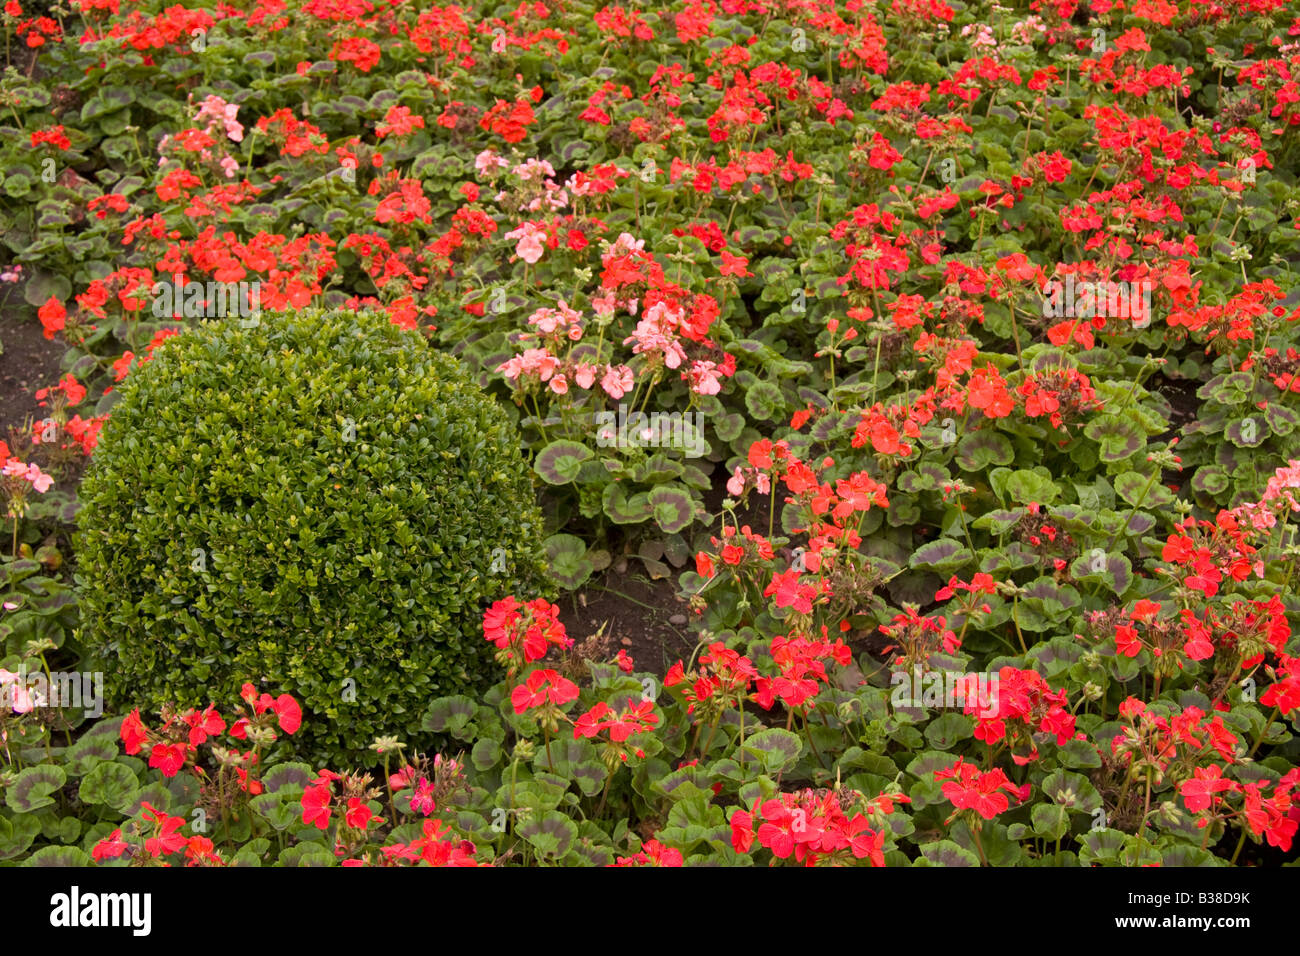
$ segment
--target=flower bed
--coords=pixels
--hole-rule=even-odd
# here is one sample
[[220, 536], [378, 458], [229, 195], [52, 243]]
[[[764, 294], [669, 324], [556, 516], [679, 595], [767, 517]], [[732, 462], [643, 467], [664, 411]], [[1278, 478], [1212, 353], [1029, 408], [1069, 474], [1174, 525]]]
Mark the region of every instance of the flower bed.
[[[62, 369], [37, 395], [45, 412], [0, 447], [13, 542], [3, 567], [0, 860], [414, 863], [1024, 865], [1276, 863], [1290, 853], [1298, 823], [1295, 532], [1300, 482], [1300, 299], [1292, 277], [1300, 246], [1300, 18], [1281, 0], [1014, 3], [679, 0], [664, 8], [543, 1], [499, 8], [344, 0], [267, 0], [206, 8], [85, 0], [63, 18], [11, 2], [3, 8], [12, 68], [0, 82], [4, 269], [48, 337], [67, 346]], [[206, 322], [258, 324], [307, 307], [374, 311], [458, 358], [516, 427], [548, 522], [544, 548], [554, 582], [574, 595], [625, 560], [678, 591], [699, 644], [679, 662], [635, 660], [599, 635], [576, 641], [539, 594], [499, 594], [471, 639], [495, 644], [504, 680], [482, 696], [431, 697], [417, 734], [376, 742], [369, 767], [326, 767], [294, 759], [300, 689], [288, 673], [223, 673], [213, 687], [248, 680], [241, 719], [220, 700], [180, 700], [160, 717], [91, 714], [55, 678], [112, 659], [112, 640], [78, 620], [77, 483], [124, 386], [148, 362], [181, 361], [187, 328]], [[355, 558], [382, 581], [380, 551], [357, 546]], [[461, 574], [495, 573], [466, 548]], [[320, 706], [304, 722], [347, 719]]]

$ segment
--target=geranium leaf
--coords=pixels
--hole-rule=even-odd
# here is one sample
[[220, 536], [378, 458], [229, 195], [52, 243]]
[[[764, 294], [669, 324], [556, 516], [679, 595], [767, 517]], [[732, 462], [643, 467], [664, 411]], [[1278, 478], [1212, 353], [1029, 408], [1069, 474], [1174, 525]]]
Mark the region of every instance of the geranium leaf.
[[777, 774], [792, 767], [796, 763], [803, 748], [803, 742], [799, 736], [781, 728], [767, 728], [747, 738], [742, 749], [744, 754], [755, 757], [767, 774]]
[[926, 844], [919, 847], [923, 859], [917, 861], [915, 865], [921, 865], [947, 867], [977, 867], [981, 865], [979, 857], [974, 853], [963, 848], [951, 840], [943, 840]]
[[52, 796], [66, 783], [66, 775], [63, 769], [56, 765], [44, 765], [25, 768], [7, 788], [5, 795], [8, 806], [20, 814], [31, 813], [55, 802]]
[[135, 773], [123, 765], [110, 762], [101, 762], [82, 779], [78, 792], [79, 798], [84, 802], [92, 804], [103, 804], [120, 811], [131, 804], [139, 788], [139, 781]]
[[423, 729], [439, 733], [447, 732], [457, 737], [470, 724], [476, 712], [478, 704], [470, 698], [462, 695], [453, 695], [436, 699], [431, 702], [423, 717], [422, 724]]
[[32, 854], [22, 865], [29, 867], [86, 867], [91, 866], [93, 862], [89, 854], [78, 847], [72, 846], [46, 846]]
[[557, 534], [547, 538], [543, 545], [548, 557], [552, 574], [560, 585], [570, 590], [580, 587], [594, 571], [594, 567], [587, 555], [587, 544], [578, 536], [566, 534]]
[[1084, 428], [1084, 435], [1099, 444], [1098, 455], [1103, 462], [1112, 463], [1122, 461], [1131, 457], [1143, 449], [1146, 444], [1146, 435], [1140, 426], [1130, 418], [1114, 415], [1103, 415], [1089, 422]]
[[577, 478], [582, 463], [593, 456], [592, 451], [581, 443], [565, 440], [559, 440], [551, 443], [539, 452], [534, 463], [534, 471], [549, 484], [560, 485], [570, 483]]
[[680, 487], [664, 486], [655, 489], [648, 494], [647, 502], [652, 510], [654, 520], [663, 531], [670, 534], [678, 532], [689, 526], [694, 517], [694, 502], [689, 492]]
[[952, 538], [944, 538], [925, 543], [915, 550], [908, 564], [913, 568], [929, 568], [945, 575], [954, 573], [973, 561], [976, 556], [967, 548]]
[[653, 515], [648, 493], [638, 491], [628, 498], [622, 485], [614, 482], [606, 486], [602, 495], [602, 505], [605, 515], [616, 524], [634, 524], [644, 522]]
[[578, 834], [577, 825], [565, 814], [553, 811], [539, 815], [535, 815], [517, 829], [516, 833], [534, 847], [539, 855], [553, 859], [562, 858], [568, 851]]
[[988, 428], [983, 428], [967, 433], [958, 441], [955, 460], [962, 469], [968, 472], [982, 471], [992, 465], [1010, 465], [1015, 457], [1013, 448], [1009, 440], [1001, 434]]

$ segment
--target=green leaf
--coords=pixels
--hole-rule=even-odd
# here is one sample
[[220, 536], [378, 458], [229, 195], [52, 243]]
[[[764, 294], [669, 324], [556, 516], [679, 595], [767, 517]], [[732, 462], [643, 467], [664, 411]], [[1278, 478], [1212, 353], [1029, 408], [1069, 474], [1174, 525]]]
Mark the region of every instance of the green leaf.
[[678, 532], [690, 525], [694, 517], [694, 503], [690, 493], [680, 487], [664, 486], [655, 489], [649, 493], [647, 501], [651, 508], [654, 520], [663, 531], [670, 534]]
[[1107, 828], [1102, 828], [1083, 835], [1079, 854], [1080, 865], [1089, 866], [1095, 864], [1117, 864], [1120, 852], [1125, 846], [1127, 836], [1123, 832]]
[[1162, 863], [1164, 867], [1197, 867], [1224, 866], [1228, 865], [1226, 861], [1199, 847], [1182, 844], [1162, 850]]
[[931, 747], [937, 750], [944, 751], [948, 750], [956, 744], [973, 736], [974, 720], [968, 715], [949, 712], [942, 715], [927, 725], [925, 729], [925, 737]]
[[1151, 477], [1134, 471], [1127, 471], [1115, 477], [1114, 482], [1115, 491], [1125, 502], [1132, 506], [1153, 508], [1162, 507], [1173, 502], [1174, 496], [1167, 488], [1159, 483], [1159, 477], [1147, 487]]
[[576, 589], [586, 582], [595, 569], [588, 556], [586, 543], [579, 537], [567, 534], [556, 534], [547, 538], [543, 545], [549, 559], [552, 573], [558, 583], [570, 590]]
[[483, 772], [494, 766], [501, 758], [501, 751], [500, 742], [491, 738], [480, 738], [475, 744], [471, 753], [471, 760], [478, 771]]
[[1102, 461], [1110, 463], [1122, 461], [1136, 454], [1146, 446], [1146, 435], [1142, 428], [1131, 418], [1107, 414], [1091, 420], [1084, 428], [1084, 435], [1099, 444], [1099, 456]]
[[320, 843], [301, 843], [286, 848], [280, 852], [276, 865], [283, 867], [333, 867], [338, 863], [337, 858], [330, 850]]
[[963, 848], [953, 841], [948, 840], [925, 844], [920, 847], [922, 858], [925, 862], [917, 861], [916, 865], [922, 865], [946, 867], [980, 867], [979, 857], [974, 853]]
[[262, 838], [257, 838], [241, 846], [235, 854], [232, 860], [232, 866], [261, 866], [263, 859], [271, 848], [270, 839]]
[[591, 145], [581, 139], [564, 144], [559, 150], [559, 155], [567, 165], [575, 166], [591, 152]]
[[658, 832], [657, 837], [666, 844], [687, 853], [702, 842], [727, 839], [729, 832], [723, 810], [710, 802], [711, 793], [704, 791], [694, 793], [690, 797], [676, 801], [668, 814], [667, 825]]
[[1073, 812], [1089, 814], [1102, 807], [1102, 798], [1088, 778], [1080, 774], [1058, 769], [1047, 776], [1041, 784], [1042, 791], [1057, 804]]
[[1133, 580], [1132, 568], [1129, 559], [1122, 553], [1107, 553], [1098, 547], [1085, 552], [1075, 559], [1071, 566], [1071, 575], [1077, 581], [1085, 583], [1101, 583], [1117, 596], [1122, 596], [1132, 584]]
[[552, 811], [539, 815], [535, 815], [515, 831], [521, 837], [533, 846], [539, 855], [553, 859], [559, 859], [567, 853], [578, 834], [578, 828], [572, 820], [562, 813]]
[[1075, 768], [1096, 768], [1102, 765], [1101, 757], [1098, 753], [1096, 746], [1082, 740], [1070, 740], [1062, 747], [1058, 748], [1058, 758], [1064, 766]]
[[577, 442], [565, 440], [558, 440], [549, 444], [539, 452], [534, 463], [534, 471], [549, 484], [558, 485], [570, 483], [577, 478], [582, 464], [594, 455], [587, 446]]
[[647, 520], [653, 515], [648, 493], [636, 492], [629, 499], [622, 485], [617, 482], [611, 482], [602, 492], [602, 508], [607, 517], [616, 524], [637, 524]]
[[1031, 814], [1035, 834], [1049, 841], [1054, 841], [1064, 835], [1070, 829], [1069, 816], [1064, 807], [1058, 805], [1038, 804], [1033, 807]]
[[1211, 496], [1219, 495], [1228, 489], [1231, 480], [1227, 471], [1220, 466], [1207, 464], [1197, 468], [1190, 483], [1191, 488], [1197, 492]]
[[1015, 460], [1014, 450], [1009, 440], [998, 432], [991, 429], [979, 429], [966, 434], [958, 441], [955, 459], [960, 468], [968, 472], [980, 471], [992, 465], [1009, 465]]
[[1005, 534], [1018, 524], [1027, 512], [1025, 509], [994, 509], [983, 514], [978, 518], [971, 522], [971, 527], [988, 530], [995, 535]]
[[1004, 487], [1005, 493], [1013, 503], [1038, 503], [1044, 505], [1051, 504], [1059, 497], [1060, 488], [1046, 476], [1037, 471], [1021, 469], [1013, 472], [1005, 478]]
[[301, 762], [287, 762], [274, 765], [262, 778], [262, 782], [265, 792], [274, 794], [283, 790], [296, 788], [305, 790], [309, 784], [316, 776], [309, 765]]
[[915, 550], [908, 564], [913, 568], [929, 568], [947, 576], [954, 573], [974, 560], [975, 556], [968, 548], [951, 538], [943, 538], [928, 542]]
[[470, 724], [479, 706], [471, 698], [461, 695], [453, 695], [436, 699], [431, 702], [423, 717], [422, 724], [423, 729], [439, 733], [449, 733], [460, 739], [466, 739], [460, 735]]
[[723, 442], [730, 442], [740, 435], [745, 425], [744, 416], [735, 412], [717, 416], [712, 419], [713, 431], [717, 438]]
[[745, 394], [745, 403], [751, 417], [761, 421], [766, 421], [778, 416], [785, 406], [785, 402], [780, 388], [769, 382], [760, 381], [750, 387]]
[[301, 793], [296, 793], [292, 788], [286, 788], [276, 794], [264, 793], [252, 798], [250, 802], [253, 809], [278, 831], [284, 831], [301, 821]]
[[11, 586], [37, 573], [42, 569], [39, 562], [29, 559], [18, 559], [0, 563], [0, 585]]
[[139, 781], [135, 773], [122, 764], [110, 762], [101, 762], [90, 771], [82, 780], [78, 792], [79, 798], [85, 803], [106, 805], [120, 812], [125, 810], [132, 803], [139, 788]]
[[32, 854], [22, 865], [29, 867], [87, 867], [93, 865], [92, 857], [80, 848], [73, 846], [46, 846]]
[[[64, 767], [70, 776], [75, 777], [82, 776], [102, 761], [112, 761], [120, 755], [117, 727], [121, 725], [119, 720], [114, 719], [99, 723], [67, 749], [63, 756]], [[105, 727], [107, 731], [100, 731], [100, 727]]]
[[1238, 447], [1253, 448], [1263, 444], [1269, 436], [1269, 430], [1264, 415], [1253, 415], [1231, 422], [1224, 430], [1224, 436]]
[[954, 765], [958, 757], [952, 754], [934, 751], [924, 751], [916, 756], [906, 767], [906, 772], [920, 779], [926, 779], [935, 772], [947, 769]]
[[[652, 456], [633, 470], [632, 477], [637, 483], [646, 484], [660, 484], [681, 477], [685, 469], [683, 464], [670, 458], [664, 454], [660, 453]], [[689, 447], [695, 443], [689, 434], [684, 441]]]
[[1300, 424], [1300, 414], [1273, 401], [1263, 412], [1264, 417], [1270, 429], [1275, 435], [1284, 436], [1291, 434]]
[[780, 728], [767, 728], [747, 738], [741, 752], [748, 757], [755, 757], [765, 773], [773, 775], [789, 769], [797, 762], [803, 748], [802, 740], [798, 735]]
[[[48, 838], [63, 844], [72, 844], [76, 841], [82, 830], [82, 822], [77, 816], [54, 817], [54, 811], [46, 811], [49, 815], [43, 824], [43, 831]], [[46, 817], [46, 813], [40, 816]]]
[[1233, 372], [1214, 377], [1198, 389], [1197, 396], [1203, 399], [1212, 399], [1224, 405], [1239, 405], [1250, 401], [1254, 381], [1251, 375], [1245, 372]]
[[33, 273], [24, 290], [24, 299], [34, 307], [42, 306], [52, 297], [58, 299], [66, 304], [72, 293], [72, 284], [66, 277], [48, 272], [42, 269], [38, 269]]
[[9, 807], [21, 814], [27, 814], [54, 803], [53, 794], [63, 787], [66, 781], [66, 774], [61, 767], [53, 765], [43, 765], [27, 768], [20, 773], [6, 791], [6, 801]]
[[35, 815], [20, 812], [18, 816], [10, 820], [0, 815], [0, 859], [11, 859], [26, 850], [41, 831], [41, 826]]

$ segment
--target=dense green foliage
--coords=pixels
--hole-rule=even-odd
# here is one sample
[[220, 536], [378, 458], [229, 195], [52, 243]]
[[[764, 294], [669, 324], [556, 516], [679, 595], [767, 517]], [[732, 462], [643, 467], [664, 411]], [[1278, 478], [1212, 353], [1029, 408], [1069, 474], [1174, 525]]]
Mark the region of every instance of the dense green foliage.
[[309, 712], [328, 717], [311, 743], [334, 752], [361, 750], [381, 731], [400, 733], [413, 727], [422, 701], [478, 685], [487, 656], [477, 630], [484, 600], [520, 584], [535, 588], [543, 574], [539, 516], [514, 429], [451, 357], [429, 350], [418, 335], [392, 326], [385, 317], [318, 311], [269, 317], [250, 330], [235, 322], [211, 323], [169, 341], [125, 385], [83, 488], [79, 553], [87, 647], [102, 647], [111, 701], [158, 705], [172, 699], [200, 705], [233, 693], [235, 674], [259, 675], [264, 690], [298, 695]]

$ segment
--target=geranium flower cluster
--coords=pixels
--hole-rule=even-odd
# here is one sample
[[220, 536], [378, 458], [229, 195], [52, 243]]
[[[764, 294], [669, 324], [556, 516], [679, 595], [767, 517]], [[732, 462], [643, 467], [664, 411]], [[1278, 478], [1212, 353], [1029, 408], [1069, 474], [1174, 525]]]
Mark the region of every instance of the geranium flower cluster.
[[9, 454], [8, 446], [0, 441], [0, 456], [4, 461], [0, 474], [4, 481], [0, 483], [7, 505], [7, 515], [11, 518], [21, 518], [26, 512], [27, 492], [45, 493], [53, 486], [54, 480], [52, 476], [46, 473], [35, 463], [25, 463]]
[[[123, 719], [118, 731], [126, 754], [132, 756], [148, 750], [148, 765], [166, 778], [173, 778], [187, 768], [197, 777], [200, 807], [221, 814], [240, 794], [245, 799], [261, 794], [264, 788], [255, 775], [260, 753], [278, 738], [277, 730], [293, 735], [301, 726], [302, 712], [294, 697], [285, 693], [273, 698], [246, 682], [240, 691], [247, 708], [235, 707], [233, 722], [228, 725], [215, 706], [179, 711], [164, 707], [161, 726], [151, 729], [144, 724], [137, 708]], [[120, 827], [94, 846], [91, 856], [96, 862], [128, 855], [133, 865], [172, 865], [166, 858], [184, 849], [186, 866], [221, 866], [227, 864], [208, 837], [198, 833], [188, 838], [178, 832], [188, 821], [184, 817], [171, 817], [144, 802], [142, 820], [131, 824], [133, 837], [145, 836], [143, 843], [125, 837]], [[198, 749], [207, 743], [218, 766], [213, 776], [199, 764]], [[216, 743], [220, 734], [227, 733], [234, 740], [253, 744], [249, 750], [229, 749]]]
[[931, 654], [938, 652], [953, 654], [960, 650], [961, 641], [957, 634], [948, 628], [946, 615], [921, 615], [915, 605], [905, 605], [902, 611], [894, 616], [888, 624], [879, 625], [878, 630], [893, 642], [881, 649], [881, 654], [896, 652], [893, 662], [894, 666], [906, 670], [917, 667], [925, 667]]
[[986, 820], [990, 820], [1009, 809], [1011, 796], [1022, 802], [1028, 799], [1032, 787], [1028, 784], [1016, 785], [998, 768], [985, 772], [960, 757], [953, 766], [934, 772], [935, 781], [943, 781], [941, 788], [945, 798], [954, 805], [955, 810], [945, 823], [950, 823], [960, 812], [969, 811]]
[[1254, 574], [1262, 577], [1264, 570], [1263, 562], [1256, 554], [1257, 549], [1248, 542], [1254, 528], [1241, 526], [1233, 512], [1221, 511], [1212, 522], [1190, 516], [1177, 526], [1181, 532], [1168, 536], [1161, 552], [1161, 561], [1173, 566], [1167, 573], [1173, 575], [1184, 588], [1201, 593], [1206, 598], [1216, 596], [1224, 580], [1244, 581]]
[[1076, 736], [1075, 718], [1070, 710], [1065, 689], [1053, 692], [1045, 678], [1036, 671], [1005, 666], [999, 670], [996, 684], [991, 684], [990, 692], [997, 695], [996, 707], [989, 708], [989, 701], [965, 700], [964, 712], [976, 718], [975, 738], [989, 745], [997, 744], [1010, 750], [1013, 761], [1020, 766], [1032, 762], [1039, 757], [1036, 735], [1045, 734], [1054, 737], [1057, 746], [1063, 746]]
[[430, 816], [437, 808], [439, 802], [467, 787], [465, 767], [460, 759], [445, 758], [442, 754], [435, 754], [432, 762], [422, 755], [417, 756], [413, 762], [408, 762], [399, 770], [388, 777], [389, 790], [395, 794], [405, 791], [412, 810], [426, 817]]
[[651, 839], [643, 843], [641, 849], [636, 853], [629, 856], [618, 857], [612, 865], [619, 867], [683, 867], [683, 857], [681, 851], [674, 848], [665, 846], [657, 840]]
[[[453, 832], [442, 829], [447, 825], [441, 820], [424, 820], [421, 829], [421, 836], [407, 843], [396, 842], [382, 847], [379, 865], [388, 866], [410, 865], [423, 862], [436, 867], [476, 867], [482, 865], [474, 858], [478, 850], [473, 842], [460, 838]], [[359, 866], [366, 865], [369, 861], [368, 857], [362, 860], [345, 860], [343, 865]]]
[[825, 662], [830, 661], [841, 666], [848, 666], [852, 661], [851, 649], [840, 639], [829, 641], [827, 629], [822, 626], [822, 640], [815, 640], [801, 634], [779, 635], [773, 638], [770, 647], [771, 659], [780, 671], [775, 677], [761, 676], [755, 680], [755, 692], [752, 698], [763, 709], [770, 710], [778, 699], [788, 709], [807, 707], [820, 692], [822, 685], [829, 682]]
[[1217, 754], [1220, 760], [1237, 763], [1240, 738], [1229, 729], [1219, 714], [1211, 716], [1197, 707], [1190, 706], [1167, 716], [1157, 712], [1136, 697], [1130, 697], [1119, 707], [1119, 715], [1125, 726], [1111, 741], [1111, 752], [1121, 767], [1128, 769], [1130, 777], [1152, 774], [1167, 776], [1174, 772], [1173, 763], [1181, 763], [1184, 775], [1204, 757]]
[[512, 595], [492, 603], [485, 612], [483, 618], [483, 636], [498, 649], [497, 660], [507, 671], [507, 676], [513, 676], [518, 670], [520, 662], [527, 664], [543, 659], [553, 646], [566, 650], [574, 644], [559, 619], [559, 608], [540, 598], [521, 604]]
[[185, 867], [224, 866], [228, 863], [215, 849], [212, 840], [200, 834], [187, 837], [178, 831], [188, 822], [182, 817], [169, 815], [146, 801], [141, 804], [141, 820], [131, 823], [132, 838], [125, 837], [121, 828], [115, 828], [109, 836], [100, 841], [92, 848], [91, 857], [96, 862], [127, 856], [133, 865], [150, 866], [172, 866], [171, 860], [166, 859], [184, 849]]
[[888, 826], [883, 818], [893, 812], [896, 804], [911, 802], [906, 795], [886, 792], [869, 801], [856, 791], [807, 789], [796, 793], [785, 792], [759, 803], [753, 811], [737, 810], [730, 817], [732, 847], [739, 853], [751, 853], [755, 842], [772, 853], [773, 861], [791, 859], [805, 866], [829, 866], [852, 865], [866, 859], [872, 866], [883, 867]]
[[[174, 777], [188, 765], [196, 767], [198, 748], [227, 730], [227, 723], [213, 704], [201, 710], [192, 708], [178, 713], [165, 708], [161, 727], [151, 729], [143, 723], [137, 707], [122, 722], [119, 732], [126, 753], [133, 756], [148, 746], [148, 764], [167, 778]], [[240, 694], [250, 710], [236, 707], [234, 720], [229, 726], [229, 736], [237, 741], [251, 743], [254, 747], [245, 753], [213, 750], [222, 765], [233, 765], [241, 789], [255, 795], [260, 792], [260, 784], [250, 777], [248, 768], [257, 763], [257, 752], [270, 745], [277, 737], [276, 728], [287, 734], [295, 734], [302, 724], [302, 708], [290, 694], [282, 694], [275, 698], [265, 693], [259, 694], [254, 685], [245, 683]]]
[[701, 721], [712, 720], [732, 706], [739, 707], [747, 697], [750, 685], [760, 675], [750, 658], [726, 647], [723, 642], [713, 642], [699, 658], [699, 668], [686, 669], [680, 659], [670, 668], [662, 681], [666, 688], [682, 687], [680, 694], [687, 703], [687, 714], [695, 714], [698, 706], [701, 711], [697, 719]]
[[1294, 791], [1300, 784], [1300, 768], [1293, 768], [1270, 785], [1268, 780], [1241, 782], [1223, 776], [1223, 767], [1217, 764], [1193, 767], [1192, 776], [1179, 783], [1179, 793], [1183, 798], [1187, 810], [1195, 816], [1197, 828], [1208, 830], [1215, 824], [1234, 822], [1271, 846], [1290, 853], [1300, 822], [1300, 804], [1294, 799]]
[[[630, 751], [623, 746], [632, 736], [653, 730], [659, 723], [659, 716], [655, 711], [655, 702], [647, 697], [637, 702], [630, 702], [619, 710], [612, 709], [605, 701], [598, 702], [574, 721], [573, 739], [591, 739], [608, 732], [609, 740], [602, 753], [602, 758], [611, 771], [618, 763], [627, 761]], [[631, 752], [640, 758], [645, 758], [645, 752], [640, 748], [634, 748]]]
[[1134, 658], [1146, 648], [1157, 660], [1158, 677], [1172, 673], [1169, 662], [1181, 670], [1184, 660], [1201, 661], [1210, 659], [1220, 650], [1235, 651], [1234, 663], [1243, 670], [1250, 670], [1262, 663], [1267, 652], [1280, 656], [1292, 632], [1280, 596], [1275, 595], [1268, 601], [1234, 602], [1226, 615], [1217, 614], [1213, 607], [1180, 609], [1176, 618], [1160, 618], [1161, 604], [1141, 598], [1127, 617], [1129, 622], [1115, 625], [1116, 653]]
[[[301, 799], [302, 821], [323, 831], [328, 829], [333, 821], [333, 812], [340, 812], [336, 839], [342, 844], [364, 839], [365, 832], [372, 824], [377, 826], [383, 823], [368, 804], [382, 795], [380, 790], [370, 787], [370, 775], [339, 774], [324, 768], [305, 789]], [[337, 798], [334, 791], [336, 783], [339, 787]]]

